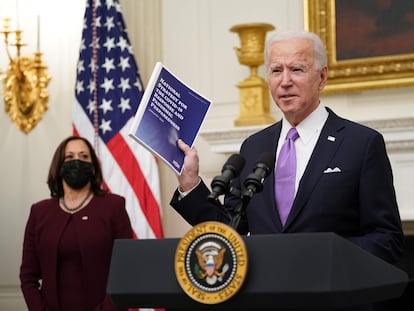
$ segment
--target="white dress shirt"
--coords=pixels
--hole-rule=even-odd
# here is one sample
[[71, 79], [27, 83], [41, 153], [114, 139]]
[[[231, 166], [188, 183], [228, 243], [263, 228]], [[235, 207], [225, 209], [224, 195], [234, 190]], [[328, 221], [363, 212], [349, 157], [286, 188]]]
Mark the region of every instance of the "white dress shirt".
[[[299, 138], [295, 140], [297, 166], [295, 188], [295, 195], [297, 191], [298, 186], [314, 148], [329, 114], [326, 109], [322, 104], [319, 104], [317, 108], [305, 119], [299, 124], [296, 127], [299, 134]], [[280, 150], [284, 142], [289, 129], [293, 127], [283, 116], [282, 128], [276, 153], [276, 159], [279, 155]]]

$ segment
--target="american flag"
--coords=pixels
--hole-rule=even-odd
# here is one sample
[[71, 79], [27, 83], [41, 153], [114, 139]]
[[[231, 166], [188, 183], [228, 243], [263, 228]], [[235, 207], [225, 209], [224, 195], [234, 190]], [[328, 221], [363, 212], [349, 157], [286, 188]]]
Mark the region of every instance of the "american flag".
[[76, 102], [73, 111], [73, 126], [74, 134], [86, 137], [93, 143], [101, 162], [106, 185], [111, 192], [119, 194], [126, 198], [126, 208], [131, 220], [135, 238], [163, 238], [163, 231], [161, 223], [159, 177], [156, 159], [152, 154], [127, 136], [132, 123], [133, 116], [136, 111], [143, 93], [143, 87], [136, 62], [134, 58], [121, 11], [119, 0], [87, 0], [79, 59], [77, 67], [77, 77], [75, 89]]

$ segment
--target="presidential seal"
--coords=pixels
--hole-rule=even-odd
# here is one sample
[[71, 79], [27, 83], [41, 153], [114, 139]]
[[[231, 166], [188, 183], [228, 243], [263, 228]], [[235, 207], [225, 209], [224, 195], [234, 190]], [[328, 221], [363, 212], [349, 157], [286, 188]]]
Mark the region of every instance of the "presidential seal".
[[204, 222], [195, 226], [185, 234], [178, 244], [175, 255], [175, 271], [178, 282], [185, 293], [194, 300], [206, 304], [215, 304], [223, 302], [235, 295], [241, 287], [245, 279], [247, 270], [248, 262], [247, 251], [243, 240], [237, 232], [231, 227], [219, 222]]

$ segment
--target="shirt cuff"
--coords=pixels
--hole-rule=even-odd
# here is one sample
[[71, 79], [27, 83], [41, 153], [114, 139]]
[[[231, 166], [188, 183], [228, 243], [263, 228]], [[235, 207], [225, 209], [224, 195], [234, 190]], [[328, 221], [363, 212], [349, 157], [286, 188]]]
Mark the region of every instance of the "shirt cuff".
[[193, 190], [200, 184], [201, 180], [200, 176], [198, 182], [195, 186], [189, 190], [184, 192], [180, 190], [180, 187], [177, 188], [179, 194], [178, 199], [180, 200], [190, 193]]

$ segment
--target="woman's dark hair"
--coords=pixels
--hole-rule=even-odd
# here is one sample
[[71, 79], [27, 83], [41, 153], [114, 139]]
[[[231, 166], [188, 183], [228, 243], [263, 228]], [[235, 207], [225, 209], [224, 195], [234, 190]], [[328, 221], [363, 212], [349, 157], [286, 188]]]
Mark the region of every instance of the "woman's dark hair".
[[70, 141], [77, 140], [82, 140], [88, 147], [91, 156], [94, 174], [91, 181], [91, 189], [95, 195], [101, 195], [107, 191], [102, 188], [103, 184], [103, 177], [101, 168], [100, 163], [94, 150], [92, 146], [88, 140], [82, 137], [78, 136], [69, 136], [59, 144], [54, 154], [50, 167], [47, 180], [47, 183], [52, 197], [62, 197], [64, 193], [61, 172], [61, 167], [65, 159], [65, 149], [67, 145]]

